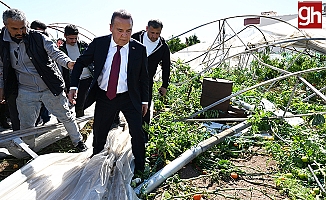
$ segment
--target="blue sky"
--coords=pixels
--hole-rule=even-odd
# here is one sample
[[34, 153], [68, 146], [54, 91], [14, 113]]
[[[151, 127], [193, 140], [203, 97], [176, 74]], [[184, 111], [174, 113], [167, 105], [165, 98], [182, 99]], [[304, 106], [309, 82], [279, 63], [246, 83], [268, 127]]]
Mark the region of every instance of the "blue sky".
[[[261, 12], [268, 11], [274, 11], [281, 15], [290, 14], [297, 14], [297, 7], [298, 1], [294, 0], [205, 0], [196, 1], [182, 0], [166, 0], [162, 1], [136, 0], [118, 0], [114, 1], [110, 0], [56, 0], [52, 1], [46, 0], [3, 0], [4, 3], [13, 8], [17, 8], [24, 11], [27, 17], [30, 22], [37, 19], [47, 24], [54, 23], [72, 23], [82, 27], [94, 33], [98, 36], [110, 34], [109, 27], [111, 15], [116, 10], [121, 9], [125, 9], [132, 14], [134, 21], [133, 33], [145, 29], [148, 20], [153, 18], [159, 19], [165, 24], [161, 35], [167, 39], [174, 35], [180, 34], [202, 24], [223, 18], [239, 15], [260, 15]], [[216, 31], [219, 27], [215, 24], [205, 29], [201, 29], [191, 32], [191, 35], [196, 34], [201, 40], [205, 40], [206, 35], [216, 35]], [[243, 19], [236, 22], [241, 27]], [[2, 11], [7, 8], [0, 4]]]

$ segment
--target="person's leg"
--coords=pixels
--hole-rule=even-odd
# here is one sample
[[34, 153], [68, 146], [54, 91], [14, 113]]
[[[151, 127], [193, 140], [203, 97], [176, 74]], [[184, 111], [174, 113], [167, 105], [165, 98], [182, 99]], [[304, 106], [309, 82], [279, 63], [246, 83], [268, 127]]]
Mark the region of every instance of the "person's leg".
[[16, 101], [18, 93], [14, 93], [10, 95], [9, 95], [6, 100], [8, 106], [10, 117], [11, 124], [13, 131], [15, 131], [20, 130], [20, 126], [19, 115], [18, 113]]
[[[148, 108], [147, 112], [143, 118], [142, 116], [142, 124], [145, 125], [149, 125], [150, 123], [150, 114], [151, 110], [150, 110], [152, 98], [152, 90], [153, 84], [151, 81], [149, 84], [149, 97]], [[149, 140], [149, 135], [148, 133], [144, 128], [143, 131], [145, 135], [145, 142], [146, 144]]]
[[80, 117], [84, 116], [84, 106], [87, 93], [90, 85], [92, 81], [92, 78], [88, 78], [86, 79], [80, 80], [80, 84], [79, 82], [77, 97], [75, 106], [76, 116], [76, 117]]
[[57, 96], [53, 95], [50, 90], [45, 90], [47, 91], [42, 92], [41, 100], [44, 104], [47, 109], [55, 116], [57, 117], [59, 121], [63, 123], [67, 131], [74, 146], [77, 146], [78, 142], [82, 141], [83, 139], [82, 135], [80, 134], [78, 126], [75, 119], [74, 113], [70, 111], [69, 106], [68, 100], [64, 92]]
[[[35, 127], [39, 125], [37, 124], [43, 123], [43, 119], [41, 119], [41, 112], [40, 110], [40, 114], [36, 120]], [[42, 121], [41, 122], [41, 120], [42, 120]]]
[[40, 117], [41, 117], [43, 121], [43, 125], [48, 122], [49, 122], [51, 117], [49, 112], [43, 103], [42, 104], [40, 113]]
[[115, 117], [114, 115], [114, 120], [112, 124], [110, 129], [117, 128], [119, 126], [120, 122], [119, 112], [116, 112]]
[[127, 96], [121, 99], [119, 103], [119, 107], [124, 115], [127, 121], [129, 128], [129, 132], [131, 136], [132, 151], [135, 158], [135, 168], [134, 172], [141, 171], [145, 170], [144, 169], [145, 163], [145, 146], [144, 133], [142, 127], [142, 118], [141, 111], [137, 111], [135, 107], [133, 105], [130, 99], [129, 94], [127, 94]]
[[39, 116], [38, 117], [36, 121], [35, 126], [36, 126], [41, 123], [43, 125], [49, 121], [50, 120], [50, 116], [48, 111], [45, 107], [43, 103], [42, 103]]
[[[17, 105], [17, 109], [19, 114], [20, 125], [20, 129], [22, 130], [34, 127], [37, 117], [38, 117], [41, 105], [41, 100], [40, 102], [41, 97], [41, 93], [37, 92], [32, 92], [20, 89], [19, 88], [18, 95], [16, 101]], [[30, 135], [32, 136], [27, 136], [22, 138], [26, 144], [27, 143], [32, 149], [35, 145], [35, 135]]]
[[7, 104], [0, 104], [0, 123], [3, 128], [8, 129], [12, 127], [8, 124], [6, 114], [6, 108]]
[[0, 104], [0, 122], [4, 120], [6, 120], [5, 111], [5, 106], [4, 105], [6, 104]]
[[113, 122], [115, 114], [118, 113], [117, 110], [116, 99], [110, 100], [106, 97], [105, 91], [98, 91], [96, 101], [94, 116], [93, 131], [94, 136], [93, 141], [93, 155], [94, 155], [102, 151], [104, 147], [107, 140], [107, 136], [110, 130], [110, 128]]

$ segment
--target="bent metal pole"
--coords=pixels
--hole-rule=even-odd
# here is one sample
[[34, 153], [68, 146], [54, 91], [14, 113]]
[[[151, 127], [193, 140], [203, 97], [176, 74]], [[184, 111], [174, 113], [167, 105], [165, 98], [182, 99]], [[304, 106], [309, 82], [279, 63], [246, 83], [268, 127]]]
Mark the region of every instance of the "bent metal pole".
[[178, 171], [187, 164], [200, 154], [204, 152], [215, 145], [223, 141], [226, 137], [231, 136], [243, 130], [251, 125], [248, 121], [244, 121], [232, 127], [201, 142], [197, 145], [186, 151], [177, 158], [167, 165], [162, 169], [156, 173], [154, 175], [134, 189], [136, 195], [141, 193], [146, 194], [152, 191], [169, 177]]

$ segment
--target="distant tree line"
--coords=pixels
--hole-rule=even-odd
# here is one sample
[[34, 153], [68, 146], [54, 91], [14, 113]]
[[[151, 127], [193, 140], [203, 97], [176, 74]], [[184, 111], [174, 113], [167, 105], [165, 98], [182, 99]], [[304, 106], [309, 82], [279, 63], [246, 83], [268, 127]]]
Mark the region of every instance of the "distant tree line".
[[180, 50], [200, 42], [200, 41], [196, 35], [195, 34], [187, 38], [186, 36], [186, 43], [182, 43], [180, 39], [181, 38], [174, 38], [168, 41], [167, 42], [168, 45], [170, 49], [171, 53], [174, 53]]

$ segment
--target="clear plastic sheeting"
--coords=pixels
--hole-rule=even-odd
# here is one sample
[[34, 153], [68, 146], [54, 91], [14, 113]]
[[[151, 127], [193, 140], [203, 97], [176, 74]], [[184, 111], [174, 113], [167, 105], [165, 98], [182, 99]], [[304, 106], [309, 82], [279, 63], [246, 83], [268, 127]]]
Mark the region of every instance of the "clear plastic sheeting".
[[89, 158], [92, 152], [91, 147], [87, 152], [81, 153], [53, 153], [40, 156], [4, 180], [0, 182], [0, 195], [1, 199], [22, 199], [26, 200], [33, 199], [48, 199], [46, 200], [55, 199], [83, 200], [90, 199], [95, 200], [106, 199], [133, 200], [138, 198], [130, 185], [131, 180], [133, 176], [133, 172], [134, 165], [129, 132], [128, 130], [122, 131], [122, 127], [110, 131], [105, 148], [101, 153]]
[[[216, 40], [198, 43], [171, 54], [171, 60], [173, 61], [182, 60], [190, 65], [191, 69], [197, 72], [201, 72], [208, 67], [217, 66], [221, 62], [227, 59], [229, 67], [242, 67], [248, 65], [241, 60], [241, 55], [245, 55], [249, 48], [254, 49], [251, 51], [256, 52], [261, 45], [262, 50], [268, 45], [271, 49], [275, 49], [272, 52], [281, 47], [293, 47], [297, 50], [301, 50], [301, 48], [307, 48], [326, 55], [326, 41], [325, 37], [326, 33], [326, 15], [322, 18], [323, 28], [321, 29], [307, 29], [303, 30], [297, 28], [299, 18], [291, 16], [292, 17], [276, 16], [272, 21], [271, 17], [265, 18], [260, 15], [261, 25], [251, 25], [240, 27], [231, 27], [233, 30], [238, 29], [244, 29], [241, 32], [229, 30], [226, 34], [222, 33], [225, 37], [220, 41], [216, 41]], [[252, 61], [254, 57], [249, 57], [248, 64]], [[280, 22], [279, 19], [288, 20]], [[226, 29], [231, 28], [227, 24]], [[268, 23], [263, 23], [263, 21], [268, 21]], [[243, 17], [238, 16], [240, 20]]]

